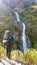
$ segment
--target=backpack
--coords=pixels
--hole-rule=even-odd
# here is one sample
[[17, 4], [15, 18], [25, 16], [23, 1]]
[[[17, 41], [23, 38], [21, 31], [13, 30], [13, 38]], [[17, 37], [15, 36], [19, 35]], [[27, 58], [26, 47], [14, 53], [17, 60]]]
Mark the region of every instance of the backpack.
[[11, 35], [11, 40], [14, 44], [14, 37], [15, 36]]

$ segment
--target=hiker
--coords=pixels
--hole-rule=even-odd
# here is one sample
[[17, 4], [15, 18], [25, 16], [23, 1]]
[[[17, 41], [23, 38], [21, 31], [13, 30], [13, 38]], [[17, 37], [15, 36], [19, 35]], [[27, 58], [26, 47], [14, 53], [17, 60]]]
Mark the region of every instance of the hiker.
[[11, 30], [6, 30], [6, 31], [3, 38], [3, 44], [5, 49], [6, 47], [6, 55], [9, 59], [10, 58], [10, 54], [12, 49], [12, 42], [14, 38], [13, 36], [13, 38], [11, 37], [12, 35], [10, 31]]
[[8, 30], [6, 30], [4, 35], [2, 43], [3, 43], [4, 48], [6, 48], [6, 44], [8, 44], [9, 40], [9, 35], [10, 31]]

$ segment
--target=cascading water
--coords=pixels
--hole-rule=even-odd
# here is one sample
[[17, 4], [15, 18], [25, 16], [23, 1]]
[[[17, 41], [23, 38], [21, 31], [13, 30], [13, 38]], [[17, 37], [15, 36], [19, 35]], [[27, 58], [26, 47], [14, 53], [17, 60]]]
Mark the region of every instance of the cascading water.
[[19, 23], [20, 21], [20, 20], [19, 16], [17, 12], [15, 12], [16, 18]]
[[25, 24], [23, 23], [22, 22], [23, 26], [23, 31], [22, 35], [23, 45], [23, 52], [26, 53], [28, 49], [27, 46], [26, 40], [25, 29]]
[[[26, 53], [28, 49], [27, 47], [26, 40], [25, 29], [25, 25], [26, 24], [22, 23], [23, 27], [22, 39], [23, 43], [22, 42], [23, 46], [23, 52]], [[19, 14], [16, 12], [15, 13], [17, 21], [18, 22], [20, 22]]]

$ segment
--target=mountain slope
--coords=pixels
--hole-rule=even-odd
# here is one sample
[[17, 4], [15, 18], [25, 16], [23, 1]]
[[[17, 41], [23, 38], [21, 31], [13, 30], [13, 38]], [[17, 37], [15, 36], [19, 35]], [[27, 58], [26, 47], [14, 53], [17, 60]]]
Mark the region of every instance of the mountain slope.
[[19, 8], [18, 7], [21, 8], [28, 6], [35, 4], [36, 1], [34, 0], [7, 0], [9, 1], [4, 0], [3, 2], [5, 2], [14, 8], [17, 8], [15, 7]]
[[37, 8], [36, 10], [35, 5], [32, 9], [32, 7], [28, 8], [27, 7], [24, 11], [20, 12], [21, 20], [25, 22], [24, 23], [26, 24], [26, 35], [28, 35], [30, 39], [32, 47], [37, 49]]
[[1, 3], [0, 4], [0, 24], [3, 24], [9, 22], [7, 21], [12, 19], [13, 21], [13, 17], [9, 9], [5, 4]]

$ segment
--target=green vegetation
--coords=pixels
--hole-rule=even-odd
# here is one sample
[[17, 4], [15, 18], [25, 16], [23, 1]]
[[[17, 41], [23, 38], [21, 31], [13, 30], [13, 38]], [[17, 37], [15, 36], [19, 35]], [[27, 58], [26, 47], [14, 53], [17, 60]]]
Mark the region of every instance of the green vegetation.
[[10, 29], [12, 33], [14, 31], [14, 27], [13, 18], [14, 18], [11, 14], [10, 10], [8, 8], [5, 4], [1, 4], [0, 7], [0, 41], [2, 41], [3, 36], [6, 29]]
[[3, 36], [6, 29], [10, 29], [12, 33], [13, 31], [14, 33], [14, 24], [11, 22], [6, 22], [8, 23], [4, 25], [0, 25], [0, 41], [2, 41]]
[[[20, 17], [22, 21], [26, 24], [26, 35], [29, 36], [31, 43], [32, 47], [37, 49], [37, 9], [31, 8], [27, 8], [25, 9], [21, 12], [20, 13]], [[10, 11], [8, 10], [6, 6], [3, 5], [1, 6], [0, 7], [0, 41], [2, 41], [3, 36], [6, 29], [10, 29], [12, 33], [16, 32], [20, 33], [18, 35], [19, 39], [18, 37], [19, 40], [18, 40], [20, 44], [21, 47], [21, 42], [23, 41], [20, 41], [20, 40], [22, 33], [22, 24], [19, 25], [18, 23], [18, 26], [14, 26], [15, 22], [14, 24], [14, 17], [16, 16], [12, 16]], [[18, 50], [14, 50], [11, 52], [11, 56], [10, 59], [13, 60], [19, 60], [25, 62], [26, 62], [31, 65], [37, 65], [37, 50], [33, 49], [29, 49], [26, 54], [24, 54], [20, 51]], [[6, 51], [0, 43], [0, 58], [2, 58], [6, 57]], [[14, 44], [15, 42], [14, 47], [15, 49], [16, 47], [15, 48], [16, 45], [15, 41]], [[3, 8], [1, 7], [3, 6]], [[2, 23], [1, 24], [1, 22], [2, 22]]]
[[23, 53], [22, 52], [18, 50], [15, 50], [11, 52], [11, 58], [9, 59], [14, 60], [19, 60], [17, 59], [22, 60], [23, 58]]
[[15, 50], [11, 52], [11, 60], [19, 60], [23, 62], [26, 62], [30, 65], [36, 65], [37, 63], [37, 50], [33, 49], [29, 49], [26, 54], [24, 54], [20, 51], [19, 50]]
[[[28, 63], [30, 65], [30, 64], [33, 65], [37, 65], [37, 50], [35, 49], [30, 49], [26, 52], [28, 53], [23, 54], [21, 51], [17, 50], [15, 50], [11, 51], [11, 54], [10, 59], [15, 61], [16, 60], [20, 60], [20, 61]], [[7, 57], [6, 56], [6, 51], [0, 43], [0, 59], [3, 58]]]
[[0, 59], [3, 58], [7, 57], [6, 56], [6, 51], [0, 43]]
[[31, 64], [32, 65], [36, 65], [37, 63], [37, 50], [35, 49], [29, 49], [25, 55], [24, 53], [24, 58], [27, 63], [29, 63], [29, 65]]
[[31, 7], [37, 9], [37, 5], [34, 6], [34, 5]]
[[33, 48], [37, 48], [37, 9], [35, 9], [31, 7], [29, 8], [24, 9], [21, 13], [20, 11], [20, 17], [22, 21], [26, 24], [26, 35], [28, 35], [32, 44], [31, 44]]

